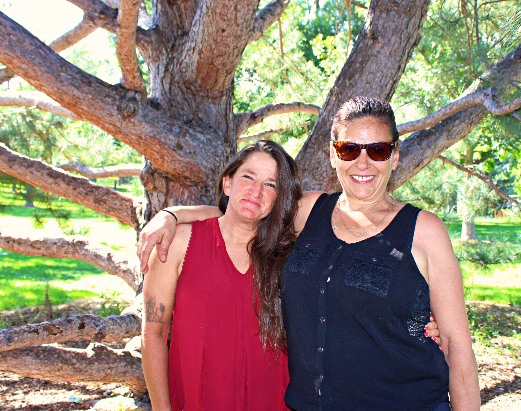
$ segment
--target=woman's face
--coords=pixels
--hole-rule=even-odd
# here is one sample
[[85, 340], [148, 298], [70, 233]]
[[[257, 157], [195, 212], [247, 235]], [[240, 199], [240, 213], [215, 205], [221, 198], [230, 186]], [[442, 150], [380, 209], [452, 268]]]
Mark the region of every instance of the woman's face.
[[[374, 161], [368, 155], [366, 149], [362, 150], [359, 156], [355, 160], [349, 161], [340, 160], [337, 155], [332, 143], [330, 143], [330, 157], [332, 166], [336, 169], [337, 176], [348, 199], [369, 202], [376, 202], [385, 195], [392, 170], [397, 168], [399, 157], [399, 147], [394, 149], [390, 158], [383, 161]], [[376, 117], [362, 117], [349, 122], [346, 128], [342, 129], [338, 136], [338, 141], [347, 141], [362, 144], [381, 142], [392, 142], [392, 135], [390, 127]]]
[[267, 216], [271, 211], [275, 202], [277, 194], [277, 185], [278, 169], [276, 161], [268, 154], [263, 152], [253, 152], [246, 160], [236, 171], [233, 176], [225, 176], [223, 179], [223, 192], [229, 197], [227, 213], [230, 208], [241, 217], [249, 220], [258, 221]]

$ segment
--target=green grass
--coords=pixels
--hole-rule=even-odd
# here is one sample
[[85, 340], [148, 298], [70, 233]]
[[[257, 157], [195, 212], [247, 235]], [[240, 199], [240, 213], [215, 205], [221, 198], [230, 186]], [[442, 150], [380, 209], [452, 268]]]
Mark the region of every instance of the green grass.
[[[49, 284], [49, 297], [53, 306], [76, 300], [90, 299], [107, 295], [127, 297], [134, 293], [123, 280], [85, 262], [69, 259], [56, 259], [16, 254], [0, 249], [0, 311], [9, 309], [29, 307], [44, 304], [47, 284]], [[53, 209], [67, 211], [70, 215], [68, 226], [76, 233], [83, 232], [93, 241], [110, 247], [119, 252], [135, 253], [136, 234], [133, 229], [120, 223], [115, 219], [98, 214], [90, 209], [64, 199], [52, 196]], [[0, 185], [0, 227], [2, 232], [16, 236], [21, 235], [56, 238], [66, 237], [57, 222], [46, 208], [47, 203], [35, 201], [36, 208], [25, 208], [25, 201], [11, 192], [10, 186]], [[35, 224], [34, 214], [44, 217], [41, 225]]]
[[49, 299], [54, 306], [74, 300], [94, 298], [108, 292], [126, 294], [130, 289], [124, 281], [84, 262], [68, 259], [56, 259], [28, 256], [11, 253], [0, 249], [0, 311], [9, 309], [29, 307], [44, 304], [46, 287], [49, 283]]
[[[48, 209], [49, 205], [45, 198], [41, 195], [37, 196], [34, 202], [35, 206], [34, 208], [25, 207], [25, 200], [19, 195], [15, 195], [12, 191], [10, 186], [0, 184], [0, 218], [4, 216], [33, 218], [35, 213], [45, 218], [53, 218], [52, 213]], [[112, 221], [115, 219], [99, 214], [91, 209], [57, 196], [50, 195], [51, 204], [53, 209], [57, 211], [69, 213], [69, 217], [73, 219], [92, 219], [108, 221]], [[121, 189], [116, 190], [128, 194], [129, 189]]]
[[[479, 239], [501, 241], [520, 242], [521, 238], [519, 233], [521, 232], [521, 219], [497, 218], [477, 218], [475, 221], [476, 234]], [[451, 239], [456, 239], [460, 238], [462, 222], [460, 221], [445, 221], [445, 224], [449, 232]]]
[[485, 269], [469, 262], [460, 262], [463, 275], [465, 292], [466, 299], [470, 301], [482, 301], [521, 306], [521, 263], [494, 264]]

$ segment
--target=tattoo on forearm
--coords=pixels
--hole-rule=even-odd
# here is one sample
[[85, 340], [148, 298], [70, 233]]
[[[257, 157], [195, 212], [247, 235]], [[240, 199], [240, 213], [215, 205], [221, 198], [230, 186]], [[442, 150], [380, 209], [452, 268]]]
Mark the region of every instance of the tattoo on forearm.
[[152, 297], [145, 295], [144, 299], [145, 317], [147, 322], [156, 323], [161, 323], [165, 312], [165, 307], [163, 303], [159, 303], [159, 307], [156, 302], [155, 297]]

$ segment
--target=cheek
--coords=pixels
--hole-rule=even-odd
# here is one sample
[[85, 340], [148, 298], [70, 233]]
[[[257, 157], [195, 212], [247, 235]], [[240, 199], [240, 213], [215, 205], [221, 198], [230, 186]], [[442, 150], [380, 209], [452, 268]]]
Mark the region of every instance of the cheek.
[[274, 192], [270, 192], [267, 197], [266, 205], [266, 209], [270, 211], [271, 211], [275, 203], [277, 195], [278, 194]]

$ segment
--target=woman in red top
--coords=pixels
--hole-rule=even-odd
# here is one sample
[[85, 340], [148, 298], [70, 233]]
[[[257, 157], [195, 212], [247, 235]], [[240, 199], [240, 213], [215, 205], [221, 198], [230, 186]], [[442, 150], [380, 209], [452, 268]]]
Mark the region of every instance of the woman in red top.
[[[179, 226], [175, 239], [170, 247], [167, 264], [160, 263], [157, 253], [152, 254], [143, 287], [144, 308], [142, 340], [142, 358], [145, 377], [154, 410], [181, 410], [244, 411], [287, 410], [283, 397], [289, 379], [285, 351], [285, 334], [280, 320], [279, 279], [280, 268], [295, 238], [293, 223], [301, 193], [295, 162], [279, 145], [269, 141], [261, 141], [243, 149], [221, 174], [217, 190], [219, 208], [224, 213], [221, 217]], [[167, 340], [173, 312], [172, 334], [169, 355], [167, 349]]]

